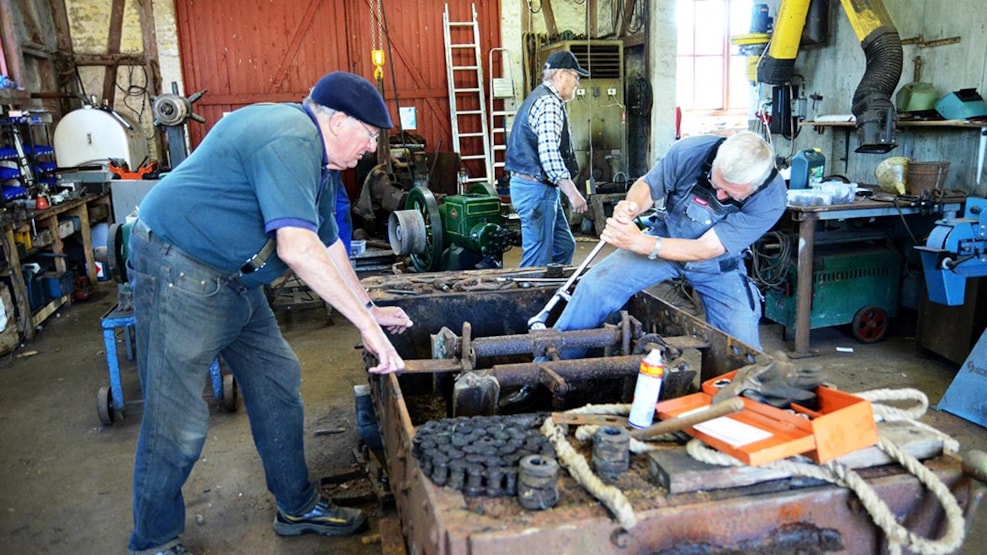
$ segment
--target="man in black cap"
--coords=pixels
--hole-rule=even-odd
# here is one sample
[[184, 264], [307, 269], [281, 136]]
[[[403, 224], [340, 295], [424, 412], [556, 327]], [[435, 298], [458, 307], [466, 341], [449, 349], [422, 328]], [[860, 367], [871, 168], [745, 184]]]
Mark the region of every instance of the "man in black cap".
[[589, 72], [582, 68], [572, 53], [564, 50], [551, 53], [543, 67], [543, 83], [531, 92], [516, 114], [506, 151], [505, 169], [511, 172], [510, 191], [512, 204], [521, 221], [522, 231], [522, 256], [519, 267], [542, 266], [552, 263], [570, 264], [575, 250], [575, 242], [563, 209], [560, 192], [564, 194], [574, 212], [584, 213], [588, 205], [573, 181], [578, 172], [565, 103], [573, 99], [581, 77], [589, 76]]
[[353, 74], [336, 71], [321, 78], [302, 104], [259, 104], [238, 109], [217, 122], [196, 150], [151, 190], [142, 203], [130, 239], [129, 273], [134, 292], [139, 376], [144, 396], [143, 415], [134, 468], [133, 531], [128, 546], [131, 553], [189, 553], [179, 540], [185, 526], [185, 508], [181, 490], [205, 442], [209, 411], [201, 392], [212, 361], [221, 356], [238, 383], [267, 482], [278, 506], [273, 526], [278, 535], [347, 535], [364, 527], [365, 517], [360, 510], [338, 507], [321, 495], [309, 478], [304, 455], [300, 363], [282, 335], [262, 288], [289, 269], [359, 329], [364, 347], [378, 358], [370, 373], [398, 372], [405, 365], [381, 327], [398, 334], [413, 324], [401, 308], [375, 306], [349, 264], [348, 255], [338, 238], [334, 215], [336, 171], [355, 167], [362, 154], [376, 150], [379, 131], [393, 126], [382, 96], [370, 82]]

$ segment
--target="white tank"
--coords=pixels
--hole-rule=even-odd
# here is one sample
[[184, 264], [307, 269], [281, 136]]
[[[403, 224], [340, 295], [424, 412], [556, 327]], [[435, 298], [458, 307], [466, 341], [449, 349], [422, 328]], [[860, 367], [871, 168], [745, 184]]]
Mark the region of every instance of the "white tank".
[[131, 170], [136, 170], [145, 160], [148, 154], [147, 142], [142, 128], [121, 114], [113, 111], [87, 106], [64, 115], [55, 128], [53, 145], [57, 164], [60, 168], [65, 168], [104, 163], [110, 158], [124, 160]]

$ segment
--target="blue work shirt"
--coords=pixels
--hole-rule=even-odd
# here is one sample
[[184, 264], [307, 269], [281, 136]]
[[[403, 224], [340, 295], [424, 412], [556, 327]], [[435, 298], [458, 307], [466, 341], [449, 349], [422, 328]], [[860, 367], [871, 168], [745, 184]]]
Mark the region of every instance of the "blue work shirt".
[[658, 235], [686, 239], [697, 239], [711, 228], [715, 228], [717, 236], [726, 250], [724, 254], [710, 261], [687, 263], [690, 269], [700, 270], [700, 266], [707, 266], [711, 269], [721, 261], [738, 257], [752, 244], [773, 227], [786, 209], [786, 188], [783, 178], [777, 174], [762, 188], [743, 202], [739, 210], [720, 214], [700, 196], [694, 194], [693, 188], [702, 174], [704, 161], [720, 138], [715, 136], [698, 136], [683, 139], [673, 144], [666, 154], [643, 178], [651, 190], [652, 199], [665, 207], [664, 220], [659, 224]]
[[[140, 205], [139, 216], [155, 234], [203, 263], [232, 274], [261, 249], [280, 227], [298, 227], [316, 232], [325, 245], [330, 245], [339, 238], [334, 213], [336, 201], [334, 187], [339, 179], [331, 179], [321, 133], [313, 117], [300, 104], [257, 104], [238, 109], [220, 120], [191, 155], [149, 192]], [[287, 265], [273, 253], [263, 268], [242, 277], [240, 282], [249, 287], [269, 283], [287, 271]]]

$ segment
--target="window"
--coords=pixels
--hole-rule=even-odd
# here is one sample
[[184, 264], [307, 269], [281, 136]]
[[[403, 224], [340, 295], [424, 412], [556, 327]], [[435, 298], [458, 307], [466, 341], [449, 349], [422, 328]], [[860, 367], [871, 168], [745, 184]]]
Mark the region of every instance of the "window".
[[676, 101], [682, 112], [682, 136], [735, 129], [746, 129], [751, 95], [751, 87], [746, 75], [747, 57], [735, 54], [736, 48], [730, 44], [730, 36], [749, 33], [753, 0], [677, 0], [677, 82]]

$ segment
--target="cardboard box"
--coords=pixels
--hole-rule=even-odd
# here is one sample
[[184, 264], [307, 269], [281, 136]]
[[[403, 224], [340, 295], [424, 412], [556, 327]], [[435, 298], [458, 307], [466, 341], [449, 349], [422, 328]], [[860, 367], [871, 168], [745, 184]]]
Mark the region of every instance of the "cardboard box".
[[0, 355], [5, 354], [16, 348], [19, 343], [19, 331], [15, 316], [15, 309], [9, 289], [6, 284], [0, 282], [0, 301], [7, 321], [0, 332]]

